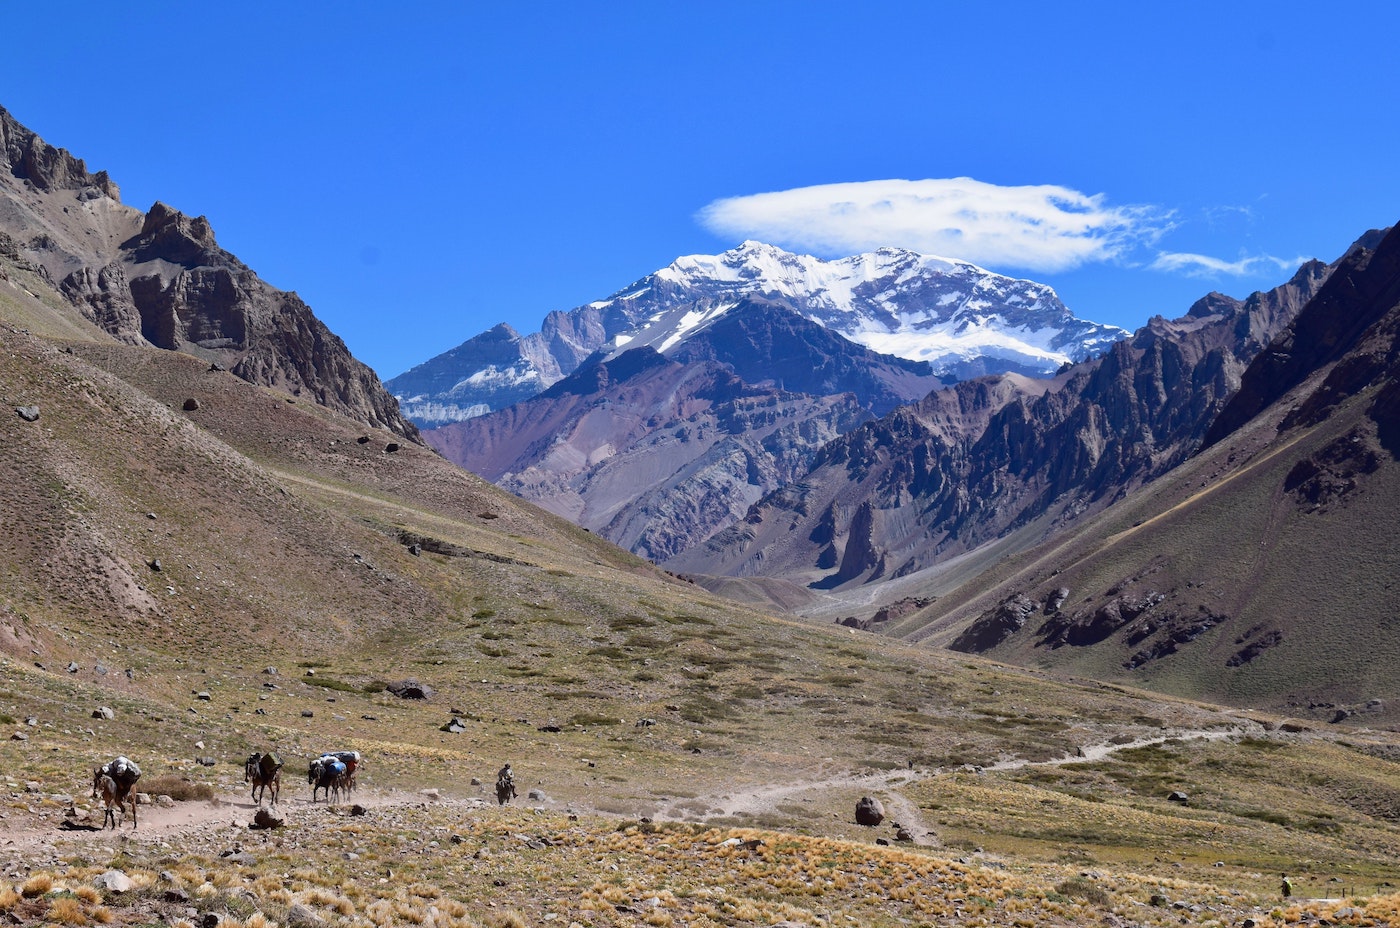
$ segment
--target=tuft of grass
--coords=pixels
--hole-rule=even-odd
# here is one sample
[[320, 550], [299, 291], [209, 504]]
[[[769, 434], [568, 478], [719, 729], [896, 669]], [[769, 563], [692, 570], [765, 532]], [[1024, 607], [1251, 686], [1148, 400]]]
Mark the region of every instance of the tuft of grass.
[[40, 873], [30, 876], [20, 887], [20, 891], [24, 898], [33, 898], [45, 895], [53, 889], [54, 883], [52, 876], [47, 873]]

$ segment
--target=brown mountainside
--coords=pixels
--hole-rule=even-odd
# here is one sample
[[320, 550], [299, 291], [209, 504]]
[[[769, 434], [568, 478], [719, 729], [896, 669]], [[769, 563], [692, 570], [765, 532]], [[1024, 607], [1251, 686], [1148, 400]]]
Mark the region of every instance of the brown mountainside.
[[888, 632], [1009, 660], [1239, 704], [1267, 705], [1332, 721], [1381, 711], [1395, 690], [1400, 644], [1389, 619], [1400, 606], [1394, 575], [1400, 538], [1400, 232], [1367, 236], [1341, 260], [1318, 294], [1245, 372], [1239, 397], [1219, 418], [1208, 447], [1112, 508], [952, 590], [926, 609], [888, 627]]
[[296, 294], [275, 289], [218, 244], [205, 217], [189, 217], [159, 202], [145, 214], [120, 202], [118, 189], [105, 172], [89, 173], [83, 161], [45, 142], [0, 107], [0, 259], [10, 265], [4, 272], [33, 301], [27, 320], [37, 330], [77, 334], [76, 323], [56, 308], [65, 303], [77, 308], [93, 329], [119, 341], [185, 352], [222, 366], [251, 383], [270, 386], [340, 411], [368, 425], [383, 427], [417, 442], [417, 429], [400, 415], [397, 402], [383, 388], [374, 372], [357, 360]]

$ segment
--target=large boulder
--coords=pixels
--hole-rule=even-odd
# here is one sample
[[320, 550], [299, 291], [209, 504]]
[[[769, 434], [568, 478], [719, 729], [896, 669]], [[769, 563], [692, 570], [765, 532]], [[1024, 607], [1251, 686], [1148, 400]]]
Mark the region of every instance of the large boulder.
[[885, 811], [882, 803], [876, 798], [865, 796], [858, 801], [855, 810], [855, 817], [856, 823], [863, 826], [872, 827], [880, 825], [885, 816]]
[[421, 683], [415, 679], [411, 678], [397, 681], [387, 684], [386, 690], [398, 698], [426, 700], [433, 697], [434, 691], [430, 686]]

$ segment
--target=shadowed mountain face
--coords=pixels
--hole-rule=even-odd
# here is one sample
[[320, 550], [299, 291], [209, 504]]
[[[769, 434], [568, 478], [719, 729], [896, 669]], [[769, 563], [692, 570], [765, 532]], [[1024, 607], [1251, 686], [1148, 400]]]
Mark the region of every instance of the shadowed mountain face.
[[187, 216], [159, 202], [146, 214], [120, 203], [118, 190], [104, 172], [90, 174], [81, 160], [44, 142], [0, 108], [0, 253], [10, 256], [18, 273], [30, 272], [35, 283], [78, 309], [90, 324], [122, 342], [185, 352], [222, 366], [251, 383], [273, 387], [345, 413], [356, 420], [417, 440], [417, 428], [405, 420], [373, 371], [352, 357], [343, 342], [326, 328], [296, 294], [275, 289], [218, 245], [207, 219]]
[[1327, 277], [1328, 268], [1316, 262], [1304, 266], [1287, 285], [1240, 302], [1214, 293], [1200, 301], [1181, 320], [1156, 319], [1098, 359], [1079, 364], [1049, 381], [1008, 376], [955, 385], [848, 433], [821, 450], [809, 473], [755, 505], [738, 524], [667, 563], [672, 569], [732, 576], [784, 576], [826, 590], [907, 576], [1038, 522], [1042, 532], [1056, 531], [1118, 499], [1182, 462], [1199, 444], [1213, 418], [1235, 392], [1246, 364], [1291, 320]]

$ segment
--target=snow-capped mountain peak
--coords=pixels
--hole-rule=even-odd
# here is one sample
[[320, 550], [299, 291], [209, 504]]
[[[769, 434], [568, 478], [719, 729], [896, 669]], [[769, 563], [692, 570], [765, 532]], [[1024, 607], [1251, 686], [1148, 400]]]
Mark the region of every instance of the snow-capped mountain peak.
[[[601, 348], [615, 353], [644, 344], [667, 354], [744, 299], [759, 298], [780, 304], [849, 340], [877, 352], [931, 364], [933, 372], [951, 380], [1004, 371], [1044, 376], [1065, 363], [1092, 356], [1128, 334], [1126, 330], [1076, 319], [1048, 285], [1000, 275], [967, 262], [890, 247], [834, 260], [796, 254], [763, 242], [748, 241], [717, 255], [688, 255], [610, 295], [567, 312], [549, 313], [539, 333], [511, 340], [494, 330], [387, 382], [416, 422], [421, 403], [425, 426], [452, 420], [445, 406], [459, 406], [461, 418], [485, 406], [494, 409], [549, 387]], [[469, 357], [478, 366], [469, 370], [462, 365]], [[478, 372], [497, 373], [472, 380]], [[451, 383], [451, 397], [441, 389]]]

